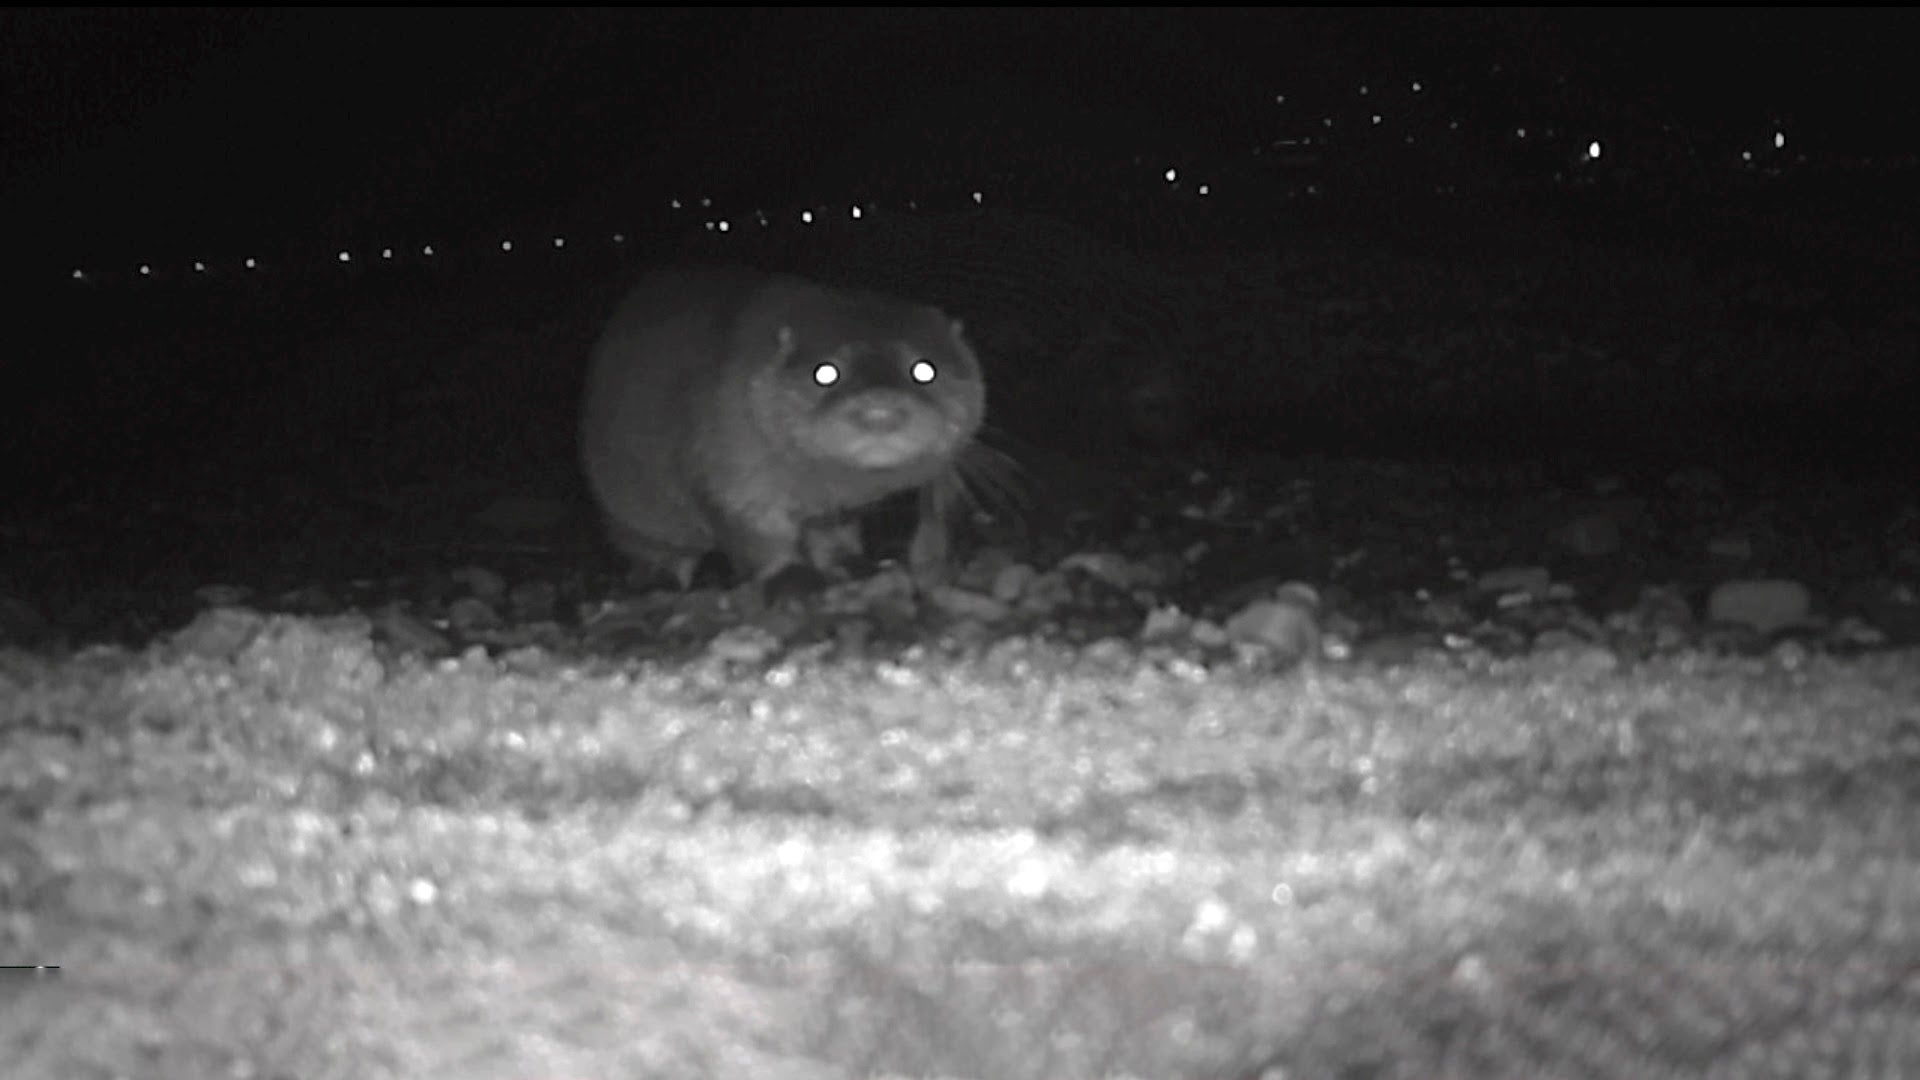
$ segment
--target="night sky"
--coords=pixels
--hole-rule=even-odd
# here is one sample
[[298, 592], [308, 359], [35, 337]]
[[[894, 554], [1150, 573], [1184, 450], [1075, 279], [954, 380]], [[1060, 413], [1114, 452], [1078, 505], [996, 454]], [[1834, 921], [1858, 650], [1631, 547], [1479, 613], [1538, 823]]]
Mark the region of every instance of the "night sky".
[[[1743, 308], [1707, 349], [1742, 386], [1768, 383], [1745, 359], [1760, 349], [1780, 363], [1858, 366], [1869, 425], [1853, 401], [1831, 401], [1798, 439], [1824, 453], [1839, 421], [1867, 458], [1883, 459], [1882, 434], [1913, 429], [1889, 404], [1913, 378], [1904, 334], [1920, 118], [1907, 67], [1920, 16], [1902, 11], [1719, 9], [1678, 10], [515, 10], [12, 10], [0, 15], [0, 226], [24, 340], [46, 342], [42, 388], [9, 393], [8, 440], [85, 478], [97, 467], [165, 460], [120, 448], [134, 439], [201, 461], [206, 430], [280, 430], [258, 411], [299, 401], [275, 381], [301, 377], [300, 355], [354, 326], [446, 332], [397, 356], [458, 355], [460, 334], [552, 334], [517, 353], [551, 418], [494, 420], [547, 430], [565, 468], [575, 364], [592, 336], [599, 297], [639, 264], [719, 258], [816, 276], [801, 222], [849, 221], [851, 205], [945, 213], [974, 206], [1041, 213], [1152, 260], [1187, 250], [1357, 259], [1421, 232], [1465, 276], [1497, 274], [1508, 256], [1583, 266], [1612, 290], [1609, 244], [1634, 266], [1703, 266]], [[1635, 339], [1640, 309], [1695, 301], [1657, 291], [1606, 316], [1593, 352], [1653, 380], [1702, 350]], [[1768, 287], [1869, 313], [1860, 343], [1821, 334], [1815, 313], [1789, 312], [1738, 284], [1755, 258], [1805, 280]], [[1708, 372], [1626, 395], [1661, 436], [1710, 442], [1709, 428], [1660, 413], [1684, 395], [1717, 403], [1724, 376]], [[370, 370], [310, 395], [400, 408], [403, 366], [367, 359]], [[348, 443], [413, 423], [364, 410], [322, 429]], [[1534, 439], [1557, 407], [1460, 429]], [[1333, 416], [1361, 398], [1307, 410], [1340, 431], [1393, 434], [1389, 419]], [[1293, 402], [1285, 420], [1232, 418], [1235, 428], [1311, 439]], [[1202, 334], [1265, 317], [1263, 303], [1199, 320]], [[1198, 392], [1242, 403], [1217, 373], [1188, 375]], [[1203, 286], [1240, 271], [1184, 268], [1169, 280]], [[1233, 368], [1231, 348], [1206, 341], [1185, 355]], [[1331, 263], [1308, 273], [1301, 290], [1344, 288]], [[427, 290], [475, 314], [428, 319]], [[1293, 375], [1311, 365], [1270, 349], [1259, 357]], [[1741, 415], [1727, 421], [1747, 433], [1777, 430]], [[865, 287], [917, 290], [890, 277]]]
[[624, 215], [689, 189], [769, 206], [791, 205], [858, 170], [867, 126], [937, 117], [956, 95], [1111, 110], [1151, 138], [1174, 133], [1189, 154], [1231, 155], [1271, 134], [1282, 120], [1353, 108], [1357, 86], [1424, 79], [1438, 110], [1487, 127], [1550, 99], [1621, 125], [1674, 123], [1712, 146], [1754, 138], [1771, 124], [1790, 123], [1799, 147], [1825, 154], [1902, 155], [1919, 124], [1906, 66], [1920, 18], [1909, 12], [1732, 9], [1605, 11], [885, 11], [17, 11], [0, 15], [1, 180], [21, 268], [364, 242], [389, 233], [440, 235]]

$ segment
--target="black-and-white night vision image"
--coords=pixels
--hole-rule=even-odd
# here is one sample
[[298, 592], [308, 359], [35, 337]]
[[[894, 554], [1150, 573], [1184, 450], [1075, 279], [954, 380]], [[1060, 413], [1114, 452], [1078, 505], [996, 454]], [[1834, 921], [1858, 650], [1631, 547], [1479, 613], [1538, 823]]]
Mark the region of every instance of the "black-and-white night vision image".
[[0, 277], [11, 327], [0, 406], [0, 1074], [25, 1080], [1582, 1080], [1920, 1078], [1920, 16], [1901, 8], [13, 8], [0, 13]]

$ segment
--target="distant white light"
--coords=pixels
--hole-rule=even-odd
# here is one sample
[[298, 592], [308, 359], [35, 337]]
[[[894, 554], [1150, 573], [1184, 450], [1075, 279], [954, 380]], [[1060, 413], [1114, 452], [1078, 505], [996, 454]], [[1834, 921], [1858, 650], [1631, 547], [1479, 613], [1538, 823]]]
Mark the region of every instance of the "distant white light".
[[1523, 127], [1521, 127], [1516, 129], [1515, 133], [1517, 138], [1522, 139], [1527, 138], [1527, 130]]
[[715, 231], [715, 222], [709, 218], [703, 224], [704, 230], [711, 232]]
[[1274, 98], [1276, 105], [1284, 105], [1286, 100], [1285, 94], [1276, 93]]
[[1372, 124], [1377, 126], [1377, 125], [1381, 124], [1383, 119], [1381, 115], [1376, 113], [1371, 115], [1370, 119]]
[[803, 224], [813, 224], [813, 214], [811, 210], [803, 210], [800, 214], [800, 219]]
[[711, 197], [703, 197], [699, 200], [700, 206], [704, 209], [710, 209], [712, 206], [712, 201]]
[[718, 231], [725, 233], [730, 232], [730, 223], [728, 220], [722, 219], [717, 224]]
[[429, 258], [434, 256], [435, 252], [433, 246], [429, 244], [422, 247], [422, 255]]
[[1783, 148], [1786, 142], [1784, 132], [1780, 131], [1776, 131], [1773, 136], [1773, 145], [1776, 150]]
[[972, 200], [976, 206], [983, 204], [983, 193], [977, 190], [972, 193]]
[[1449, 120], [1448, 128], [1451, 130], [1457, 131], [1460, 125], [1457, 119]]
[[1741, 156], [1742, 160], [1750, 163], [1753, 159], [1753, 155], [1751, 151], [1742, 151]]
[[197, 273], [205, 273], [207, 269], [206, 265], [203, 261], [196, 260], [193, 264], [193, 270]]
[[1197, 195], [1204, 197], [1210, 195], [1210, 185], [1206, 184], [1200, 184], [1197, 190]]
[[566, 243], [564, 237], [557, 236], [552, 239], [552, 246], [556, 249], [563, 249]]
[[352, 262], [352, 258], [349, 251], [342, 250], [337, 253], [336, 258], [337, 262], [344, 264]]
[[1323, 117], [1322, 122], [1324, 128], [1331, 129], [1335, 123], [1331, 117]]
[[1423, 92], [1424, 87], [1421, 81], [1416, 80], [1411, 83], [1411, 91], [1415, 93]]
[[258, 268], [258, 264], [256, 259], [252, 257], [249, 257], [245, 259], [243, 264], [246, 269], [253, 270]]
[[71, 280], [77, 281], [81, 281], [85, 280], [87, 276], [83, 270], [77, 268], [71, 271]]
[[513, 243], [510, 239], [501, 241], [500, 250], [504, 253], [511, 253], [513, 250]]
[[615, 232], [611, 238], [613, 243], [617, 245], [624, 244], [626, 239], [623, 233]]
[[1370, 89], [1368, 85], [1362, 84], [1358, 91], [1360, 96], [1368, 96], [1370, 93]]
[[1178, 176], [1177, 169], [1173, 168], [1167, 168], [1163, 174], [1166, 182], [1170, 184], [1177, 182]]
[[669, 200], [670, 209], [678, 210], [683, 208], [681, 201], [677, 197]]
[[1598, 161], [1602, 156], [1603, 149], [1600, 140], [1593, 140], [1588, 145], [1586, 149], [1586, 159], [1590, 161]]
[[138, 269], [138, 273], [142, 276], [151, 276], [152, 271], [150, 265], [146, 264], [142, 264]]
[[381, 257], [386, 260], [391, 260], [394, 256], [393, 248], [387, 247], [382, 249], [381, 253]]

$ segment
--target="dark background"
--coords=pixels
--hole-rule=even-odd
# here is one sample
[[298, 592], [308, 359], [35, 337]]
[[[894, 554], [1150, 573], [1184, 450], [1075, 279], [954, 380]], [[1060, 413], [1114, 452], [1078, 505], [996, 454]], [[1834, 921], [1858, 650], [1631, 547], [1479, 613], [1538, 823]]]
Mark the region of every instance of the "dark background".
[[[844, 194], [824, 189], [886, 152], [861, 145], [862, 134], [1005, 96], [1028, 117], [1052, 108], [1105, 109], [1146, 151], [1221, 168], [1245, 163], [1248, 148], [1336, 116], [1344, 136], [1373, 108], [1422, 135], [1462, 122], [1472, 164], [1548, 173], [1589, 133], [1631, 159], [1634, 143], [1684, 142], [1692, 167], [1732, 170], [1740, 148], [1762, 148], [1776, 124], [1790, 132], [1789, 159], [1816, 168], [1854, 159], [1910, 159], [1919, 125], [1909, 66], [1920, 18], [1910, 11], [1715, 9], [1636, 10], [982, 11], [860, 10], [435, 11], [11, 10], [0, 18], [1, 182], [21, 270], [124, 269], [129, 260], [166, 263], [283, 249], [309, 256], [328, 247], [556, 224], [595, 229], [658, 210], [667, 197], [698, 192], [740, 205], [781, 206]], [[1511, 124], [1560, 122], [1559, 145], [1530, 161], [1512, 147]], [[923, 171], [990, 172], [992, 161], [915, 163]], [[1403, 89], [1423, 80], [1418, 110]]]
[[[1590, 277], [1614, 306], [1510, 345], [1471, 336], [1455, 347], [1476, 364], [1510, 346], [1523, 393], [1540, 356], [1606, 354], [1630, 388], [1605, 412], [1546, 386], [1548, 406], [1469, 403], [1449, 417], [1431, 411], [1426, 382], [1449, 378], [1452, 359], [1415, 347], [1409, 374], [1394, 342], [1428, 333], [1352, 319], [1359, 356], [1327, 359], [1326, 398], [1242, 400], [1247, 415], [1199, 415], [1196, 430], [1286, 436], [1284, 452], [1555, 455], [1579, 424], [1584, 454], [1642, 455], [1665, 466], [1763, 448], [1899, 471], [1920, 449], [1905, 401], [1920, 380], [1912, 350], [1916, 100], [1910, 67], [1920, 18], [1911, 11], [1713, 9], [917, 10], [15, 10], [0, 15], [0, 224], [15, 333], [0, 410], [0, 455], [17, 469], [7, 488], [68, 500], [115, 475], [233, 492], [266, 476], [336, 474], [352, 490], [414, 458], [421, 469], [462, 461], [481, 478], [501, 477], [511, 440], [538, 434], [522, 458], [567, 473], [578, 375], [599, 293], [638, 263], [675, 259], [713, 223], [793, 222], [801, 208], [869, 203], [937, 210], [984, 205], [1045, 211], [1134, 244], [1313, 252], [1328, 265], [1415, 237], [1465, 277], [1499, 278], [1503, 258], [1551, 271], [1568, 255], [1559, 302], [1585, 303]], [[1668, 306], [1645, 269], [1713, 280]], [[1299, 291], [1344, 302], [1374, 285], [1320, 285], [1310, 267]], [[1846, 385], [1809, 410], [1797, 385], [1831, 388], [1830, 363], [1847, 365]], [[1800, 356], [1814, 357], [1776, 394], [1765, 387]], [[1395, 415], [1366, 411], [1384, 393], [1400, 399]], [[1711, 325], [1679, 325], [1709, 306]]]

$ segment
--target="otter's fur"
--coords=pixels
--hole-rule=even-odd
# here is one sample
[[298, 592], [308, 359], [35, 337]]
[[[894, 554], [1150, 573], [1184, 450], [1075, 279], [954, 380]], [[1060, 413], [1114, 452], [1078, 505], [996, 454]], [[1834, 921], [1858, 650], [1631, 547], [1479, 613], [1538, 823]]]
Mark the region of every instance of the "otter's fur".
[[863, 509], [904, 490], [921, 491], [922, 517], [910, 551], [915, 564], [945, 560], [949, 510], [960, 487], [956, 468], [984, 420], [985, 396], [980, 364], [955, 321], [934, 308], [869, 292], [836, 289], [797, 277], [726, 268], [655, 273], [630, 291], [593, 349], [581, 420], [581, 448], [586, 474], [614, 545], [642, 568], [671, 571], [684, 585], [701, 554], [718, 549], [740, 576], [763, 582], [786, 567], [811, 565], [815, 537]]

